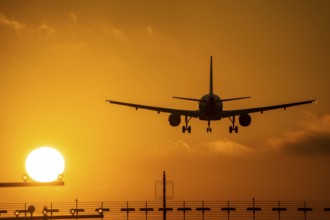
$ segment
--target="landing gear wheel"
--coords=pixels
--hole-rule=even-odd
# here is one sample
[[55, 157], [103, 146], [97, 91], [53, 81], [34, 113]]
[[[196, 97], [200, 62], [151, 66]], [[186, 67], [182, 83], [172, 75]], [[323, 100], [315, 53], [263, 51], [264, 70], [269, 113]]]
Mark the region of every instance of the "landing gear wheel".
[[231, 132], [235, 131], [235, 133], [238, 133], [238, 126], [234, 126], [233, 128], [233, 126], [229, 126], [229, 133], [233, 133]]
[[188, 131], [186, 132], [191, 133], [191, 126], [187, 126], [186, 128], [186, 126], [182, 126], [182, 133], [186, 133], [184, 132]]
[[208, 134], [209, 131], [211, 133], [212, 132], [211, 123], [212, 122], [208, 121], [208, 126], [206, 130]]

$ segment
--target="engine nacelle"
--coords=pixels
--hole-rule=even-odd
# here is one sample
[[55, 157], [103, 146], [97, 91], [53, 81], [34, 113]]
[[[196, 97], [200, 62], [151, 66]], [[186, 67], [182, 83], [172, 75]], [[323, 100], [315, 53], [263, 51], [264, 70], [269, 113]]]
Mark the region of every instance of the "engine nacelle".
[[176, 114], [170, 114], [168, 120], [169, 124], [174, 127], [178, 126], [181, 122], [181, 116]]
[[243, 114], [239, 116], [239, 122], [241, 126], [246, 127], [250, 125], [252, 120], [250, 115], [248, 114]]

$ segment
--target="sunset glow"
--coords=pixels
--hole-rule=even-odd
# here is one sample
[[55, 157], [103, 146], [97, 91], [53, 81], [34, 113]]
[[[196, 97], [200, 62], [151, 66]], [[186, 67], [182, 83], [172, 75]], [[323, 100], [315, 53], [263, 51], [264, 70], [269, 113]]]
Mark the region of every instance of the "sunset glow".
[[[2, 190], [0, 199], [1, 203], [36, 201], [72, 201], [76, 199], [93, 201], [122, 200], [146, 201], [155, 199], [155, 181], [161, 180], [163, 170], [174, 184], [174, 200], [249, 200], [254, 197], [258, 200], [330, 200], [330, 98], [330, 0], [202, 0], [142, 0], [138, 1], [124, 0], [0, 0], [0, 151], [1, 181], [15, 181], [25, 174], [25, 159], [35, 146], [53, 145], [65, 158], [65, 186]], [[198, 102], [171, 98], [175, 96], [197, 99], [209, 93], [210, 63], [211, 55], [213, 60], [213, 90], [221, 99], [252, 97], [248, 99], [223, 102], [223, 110], [244, 109], [317, 99], [318, 103], [251, 114], [251, 124], [247, 127], [239, 126], [239, 132], [230, 134], [231, 119], [225, 117], [218, 121], [212, 121], [212, 133], [206, 131], [209, 122], [193, 118], [188, 122], [192, 129], [190, 134], [181, 131], [185, 118], [181, 117], [181, 126], [173, 127], [168, 124], [169, 114], [110, 104], [105, 99], [169, 108], [198, 110]]]

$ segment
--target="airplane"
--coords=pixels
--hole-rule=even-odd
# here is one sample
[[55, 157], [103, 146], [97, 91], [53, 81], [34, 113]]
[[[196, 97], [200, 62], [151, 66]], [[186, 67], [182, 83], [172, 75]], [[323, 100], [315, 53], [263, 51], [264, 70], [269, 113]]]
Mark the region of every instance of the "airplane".
[[316, 100], [310, 100], [298, 102], [283, 104], [261, 107], [243, 109], [231, 110], [223, 110], [223, 106], [224, 102], [245, 99], [251, 98], [250, 96], [233, 98], [225, 99], [221, 99], [218, 95], [214, 94], [213, 89], [213, 78], [212, 55], [210, 58], [210, 70], [209, 93], [203, 96], [199, 99], [191, 98], [179, 97], [175, 96], [172, 98], [178, 99], [198, 102], [198, 110], [187, 110], [168, 108], [159, 107], [137, 104], [123, 102], [111, 100], [107, 100], [105, 101], [114, 104], [132, 107], [137, 110], [141, 108], [142, 109], [150, 110], [158, 112], [158, 115], [161, 112], [170, 113], [168, 121], [171, 126], [176, 127], [180, 125], [181, 121], [181, 116], [184, 116], [185, 125], [182, 126], [182, 132], [185, 133], [186, 131], [191, 134], [191, 126], [187, 125], [192, 118], [197, 118], [200, 120], [207, 121], [208, 125], [206, 131], [212, 133], [211, 121], [217, 121], [223, 118], [227, 118], [231, 120], [232, 125], [229, 126], [229, 133], [233, 132], [238, 133], [238, 126], [236, 126], [236, 115], [238, 118], [238, 122], [242, 127], [246, 127], [250, 125], [252, 120], [250, 114], [259, 112], [263, 113], [265, 111], [277, 109], [285, 109], [289, 107], [313, 103], [316, 103]]

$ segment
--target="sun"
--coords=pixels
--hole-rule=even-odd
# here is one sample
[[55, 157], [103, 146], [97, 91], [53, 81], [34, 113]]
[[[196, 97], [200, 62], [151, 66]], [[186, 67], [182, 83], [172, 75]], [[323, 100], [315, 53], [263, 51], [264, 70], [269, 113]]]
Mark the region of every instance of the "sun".
[[59, 175], [63, 173], [65, 166], [64, 159], [60, 152], [55, 149], [51, 147], [45, 146], [46, 147], [41, 147], [34, 150], [27, 157], [25, 165], [26, 171], [29, 177], [38, 182], [51, 182], [57, 180]]

